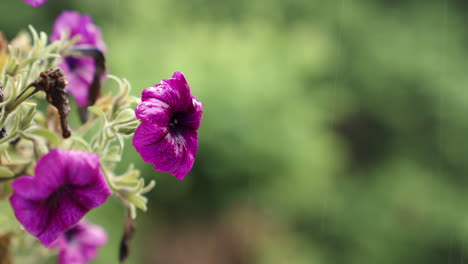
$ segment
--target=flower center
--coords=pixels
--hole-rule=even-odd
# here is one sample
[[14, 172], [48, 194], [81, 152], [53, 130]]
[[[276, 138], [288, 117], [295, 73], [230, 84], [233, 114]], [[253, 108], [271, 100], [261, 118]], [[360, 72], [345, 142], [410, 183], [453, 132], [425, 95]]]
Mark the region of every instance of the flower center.
[[65, 197], [69, 195], [73, 188], [73, 186], [69, 185], [64, 185], [59, 188], [47, 199], [47, 203], [49, 207], [55, 209], [59, 207], [59, 205], [63, 199]]
[[180, 123], [179, 113], [178, 115], [177, 113], [173, 115], [169, 123], [169, 125], [171, 132], [175, 134], [179, 133]]
[[65, 57], [65, 61], [68, 66], [70, 70], [71, 71], [73, 72], [77, 67], [78, 69], [78, 59], [73, 57]]
[[170, 121], [169, 125], [173, 128], [175, 128], [178, 123], [178, 120], [175, 118], [174, 118]]
[[67, 241], [68, 242], [72, 242], [80, 232], [77, 227], [74, 227], [70, 229], [65, 232], [64, 233], [65, 237]]

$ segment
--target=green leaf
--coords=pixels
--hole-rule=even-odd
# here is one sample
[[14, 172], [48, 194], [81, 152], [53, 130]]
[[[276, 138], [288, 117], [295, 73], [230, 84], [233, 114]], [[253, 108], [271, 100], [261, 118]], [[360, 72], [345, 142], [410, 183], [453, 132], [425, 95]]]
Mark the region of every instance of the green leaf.
[[92, 152], [91, 147], [90, 147], [88, 142], [87, 142], [83, 139], [79, 137], [73, 136], [69, 139], [71, 139], [73, 143], [72, 144], [73, 149], [84, 150], [82, 151]]
[[0, 144], [0, 153], [2, 153], [8, 149], [9, 146], [10, 148], [10, 144], [9, 142], [5, 142], [5, 143]]
[[128, 197], [128, 201], [135, 205], [135, 206], [143, 211], [146, 211], [147, 209], [147, 205], [146, 207], [147, 202], [147, 198], [144, 197], [140, 195], [131, 195], [133, 196]]
[[0, 166], [0, 178], [9, 178], [14, 176], [14, 172], [7, 168], [2, 166]]
[[50, 130], [46, 129], [37, 129], [30, 132], [30, 133], [43, 137], [47, 141], [51, 143], [56, 146], [59, 146], [61, 142], [61, 138], [57, 134]]
[[21, 130], [25, 130], [29, 127], [30, 127], [36, 111], [36, 104], [24, 102], [20, 107], [19, 111], [20, 110], [22, 114], [22, 116], [20, 124], [20, 128]]
[[124, 146], [124, 141], [123, 137], [119, 134], [115, 134], [115, 135], [117, 139], [119, 144], [120, 150], [123, 150]]
[[114, 146], [110, 147], [106, 154], [103, 158], [104, 161], [117, 162], [119, 162], [121, 159], [121, 150], [119, 146]]
[[142, 189], [140, 193], [143, 194], [147, 193], [153, 189], [156, 185], [156, 182], [153, 180], [151, 180], [149, 184]]
[[99, 108], [95, 106], [92, 106], [88, 107], [88, 110], [105, 120], [107, 120], [104, 112]]
[[136, 120], [136, 118], [135, 113], [133, 109], [128, 108], [119, 112], [115, 120], [115, 123], [116, 125], [121, 124], [125, 124]]

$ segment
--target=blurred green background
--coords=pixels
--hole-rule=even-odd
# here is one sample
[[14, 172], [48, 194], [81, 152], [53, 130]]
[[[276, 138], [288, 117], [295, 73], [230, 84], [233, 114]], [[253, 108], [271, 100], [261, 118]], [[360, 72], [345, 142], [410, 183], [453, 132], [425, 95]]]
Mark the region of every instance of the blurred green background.
[[[0, 5], [0, 28], [10, 38], [29, 24], [50, 33], [55, 18], [64, 8], [90, 14], [101, 28], [108, 47], [108, 66], [112, 73], [130, 80], [135, 95], [176, 71], [184, 72], [195, 94], [205, 105], [198, 156], [193, 170], [182, 183], [168, 174], [153, 171], [151, 165], [143, 163], [128, 140], [122, 170], [130, 162], [135, 163], [147, 179], [156, 179], [157, 187], [149, 194], [149, 211], [138, 215], [136, 233], [129, 263], [182, 264], [259, 264], [468, 263], [468, 146], [465, 142], [468, 132], [468, 1], [336, 0], [247, 0], [227, 1], [205, 0], [76, 0], [72, 1], [52, 0], [37, 10], [19, 0], [1, 0]], [[118, 244], [122, 233], [124, 213], [122, 206], [113, 198], [104, 206], [92, 212], [89, 218], [109, 230], [110, 241], [94, 263], [117, 263]]]

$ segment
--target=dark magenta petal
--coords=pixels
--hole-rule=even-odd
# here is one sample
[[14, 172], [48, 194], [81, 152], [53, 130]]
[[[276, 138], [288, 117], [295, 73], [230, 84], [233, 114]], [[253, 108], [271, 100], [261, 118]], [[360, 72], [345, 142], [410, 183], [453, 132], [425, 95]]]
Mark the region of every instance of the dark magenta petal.
[[153, 163], [156, 170], [170, 173], [180, 180], [183, 180], [192, 168], [194, 163], [198, 146], [198, 132], [195, 130], [188, 130], [181, 134], [175, 135], [168, 133], [164, 136], [154, 134], [151, 130], [152, 124], [148, 122], [143, 122], [137, 129], [134, 136], [133, 145], [140, 154], [145, 162]]
[[180, 72], [176, 72], [173, 76], [173, 78], [163, 80], [160, 84], [156, 84], [155, 86], [145, 89], [142, 94], [142, 101], [148, 100], [151, 98], [157, 99], [168, 104], [171, 108], [173, 112], [183, 111], [188, 109], [192, 106], [190, 88], [184, 76]]
[[184, 115], [179, 115], [178, 118], [180, 123], [183, 124], [184, 128], [197, 130], [199, 127], [201, 123], [202, 116], [203, 110], [203, 104], [196, 98], [192, 96], [192, 103], [190, 109], [186, 111]]
[[168, 135], [169, 131], [168, 127], [162, 127], [155, 124], [151, 122], [144, 122], [138, 126], [135, 132], [133, 140], [133, 144], [135, 148], [140, 154], [145, 162], [153, 162], [154, 156], [158, 155], [156, 147], [156, 144], [162, 140]]
[[10, 199], [13, 209], [18, 220], [22, 223], [26, 230], [39, 239], [44, 245], [49, 246], [59, 235], [79, 222], [88, 211], [103, 204], [111, 193], [101, 169], [98, 155], [75, 150], [52, 150], [38, 161], [35, 170], [35, 176], [23, 176], [15, 180], [12, 184], [14, 191]]
[[46, 2], [48, 1], [46, 0], [22, 0], [25, 2], [37, 8], [38, 7], [39, 7], [45, 3]]
[[157, 124], [161, 126], [167, 127], [170, 121], [170, 116], [172, 115], [172, 111], [168, 104], [164, 102], [157, 99], [150, 98], [138, 105], [135, 111], [137, 118], [142, 121], [150, 121]]
[[37, 184], [33, 176], [29, 176], [25, 175], [15, 180], [12, 184], [13, 189], [17, 189], [30, 190], [29, 192], [19, 192], [16, 194], [16, 198], [21, 197], [22, 199], [26, 199], [32, 201], [37, 201], [39, 202], [45, 199], [50, 196], [50, 194], [55, 190], [52, 188], [42, 188], [40, 189], [35, 186]]

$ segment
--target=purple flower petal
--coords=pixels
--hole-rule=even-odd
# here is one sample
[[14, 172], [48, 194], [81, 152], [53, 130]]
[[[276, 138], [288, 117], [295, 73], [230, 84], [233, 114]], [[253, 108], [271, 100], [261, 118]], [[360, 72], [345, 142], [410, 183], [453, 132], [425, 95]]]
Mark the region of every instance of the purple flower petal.
[[203, 109], [203, 105], [190, 92], [190, 88], [182, 73], [176, 71], [172, 78], [164, 80], [159, 84], [144, 90], [142, 94], [142, 103], [136, 108], [136, 115], [142, 122], [137, 128], [133, 140], [133, 144], [135, 148], [140, 154], [145, 162], [153, 163], [156, 170], [170, 173], [182, 181], [192, 168], [194, 163], [198, 147], [198, 131], [201, 121]]
[[98, 248], [107, 243], [107, 235], [104, 229], [99, 226], [95, 225], [84, 220], [81, 220], [78, 224], [65, 232], [53, 243], [52, 247], [60, 248], [58, 264], [84, 264], [96, 257], [98, 252]]
[[187, 131], [183, 135], [174, 135], [167, 133], [164, 135], [158, 132], [158, 128], [153, 124], [149, 122], [143, 122], [136, 130], [133, 142], [134, 146], [138, 151], [145, 162], [152, 163], [154, 164], [154, 169], [161, 171], [170, 173], [180, 180], [182, 180], [186, 175], [192, 169], [198, 147], [198, 132], [193, 130]]
[[190, 92], [190, 88], [183, 74], [179, 72], [175, 72], [172, 78], [163, 80], [160, 84], [156, 84], [155, 86], [145, 89], [142, 94], [142, 101], [145, 101], [151, 98], [157, 99], [168, 104], [174, 112], [183, 111], [191, 107], [192, 101], [192, 96]]
[[36, 8], [41, 6], [42, 5], [46, 2], [48, 1], [46, 0], [22, 0], [26, 3], [33, 6], [33, 7], [37, 7]]
[[62, 34], [69, 31], [70, 35], [70, 38], [80, 34], [80, 38], [76, 45], [86, 45], [95, 47], [99, 49], [103, 52], [106, 52], [106, 46], [103, 41], [102, 34], [99, 28], [93, 23], [92, 18], [88, 15], [82, 15], [75, 11], [63, 11], [57, 18], [55, 21], [52, 35], [50, 37], [52, 41], [60, 40]]
[[172, 115], [172, 110], [170, 106], [166, 103], [162, 101], [153, 98], [149, 98], [140, 104], [139, 104], [135, 112], [137, 118], [143, 121], [150, 121], [158, 124], [162, 126], [166, 127], [170, 120], [170, 116]]
[[77, 224], [88, 211], [103, 204], [111, 193], [101, 169], [98, 155], [75, 150], [52, 150], [38, 161], [35, 171], [35, 176], [23, 176], [15, 180], [12, 184], [14, 192], [10, 199], [13, 209], [18, 220], [22, 223], [26, 230], [39, 239], [44, 245], [49, 246], [64, 231]]
[[59, 67], [66, 73], [68, 84], [67, 89], [73, 96], [79, 106], [86, 106], [88, 101], [89, 88], [93, 82], [94, 74], [96, 67], [93, 58], [87, 57], [67, 57], [60, 63]]

